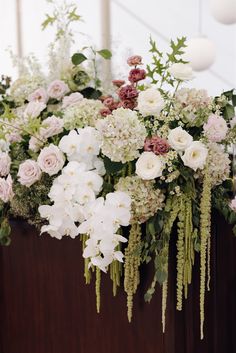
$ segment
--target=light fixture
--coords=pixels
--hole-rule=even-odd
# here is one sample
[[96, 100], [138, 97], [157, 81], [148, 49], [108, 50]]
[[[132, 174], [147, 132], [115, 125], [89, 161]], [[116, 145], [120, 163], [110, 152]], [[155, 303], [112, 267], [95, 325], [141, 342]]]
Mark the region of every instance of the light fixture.
[[215, 19], [220, 23], [228, 25], [236, 23], [236, 0], [210, 0], [210, 5], [212, 14]]
[[216, 53], [216, 49], [214, 44], [212, 41], [202, 34], [202, 0], [199, 0], [198, 5], [199, 5], [198, 14], [198, 36], [195, 37], [188, 40], [186, 44], [187, 44], [183, 58], [184, 60], [188, 61], [194, 71], [202, 71], [208, 69], [214, 62]]
[[208, 38], [203, 36], [198, 36], [200, 37], [192, 38], [187, 42], [187, 46], [185, 49], [185, 53], [183, 56], [184, 60], [188, 61], [194, 71], [202, 71], [207, 69], [214, 63], [216, 52], [215, 46], [213, 42], [209, 39]]

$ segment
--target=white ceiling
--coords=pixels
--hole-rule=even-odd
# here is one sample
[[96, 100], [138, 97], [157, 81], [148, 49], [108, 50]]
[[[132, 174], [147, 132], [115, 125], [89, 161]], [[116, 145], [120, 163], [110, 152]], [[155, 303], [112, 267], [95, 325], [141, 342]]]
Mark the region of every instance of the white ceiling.
[[[150, 33], [162, 49], [167, 48], [167, 39], [179, 37], [184, 35], [188, 37], [195, 36], [198, 32], [198, 0], [164, 0], [148, 0], [144, 1], [130, 0], [111, 0], [111, 26], [114, 54], [118, 59], [114, 60], [116, 74], [124, 72], [128, 67], [123, 63], [126, 55], [136, 53], [141, 55], [149, 61], [148, 50], [149, 46], [148, 42]], [[219, 23], [212, 17], [209, 8], [209, 0], [202, 0], [202, 21], [203, 33], [215, 42], [217, 49], [217, 55], [215, 63], [210, 70], [197, 74], [192, 84], [197, 87], [207, 88], [211, 94], [217, 94], [225, 89], [229, 89], [236, 86], [236, 25], [227, 26]], [[45, 0], [22, 0], [23, 46], [24, 54], [34, 52], [42, 62], [45, 62], [47, 44], [53, 39], [53, 31], [41, 32], [40, 25], [44, 18], [44, 14], [49, 11], [49, 6]], [[0, 73], [14, 74], [9, 56], [4, 50], [9, 44], [16, 52], [16, 33], [15, 0], [0, 0]], [[94, 42], [97, 46], [101, 45], [100, 22], [100, 0], [76, 0], [80, 13], [83, 17], [85, 22], [77, 25], [75, 49], [79, 48], [87, 41]], [[82, 36], [79, 32], [87, 33], [87, 36]]]

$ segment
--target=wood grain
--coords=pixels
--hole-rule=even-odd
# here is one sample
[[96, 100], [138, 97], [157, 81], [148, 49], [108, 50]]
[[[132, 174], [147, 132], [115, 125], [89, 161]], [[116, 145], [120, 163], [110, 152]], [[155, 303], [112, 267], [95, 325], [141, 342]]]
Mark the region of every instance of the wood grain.
[[83, 265], [80, 240], [64, 239], [60, 241], [53, 239], [46, 235], [40, 237], [33, 228], [22, 222], [13, 222], [12, 246], [0, 249], [0, 353], [172, 353], [236, 353], [236, 342], [235, 338], [236, 320], [236, 238], [233, 238], [230, 227], [219, 217], [215, 217], [213, 230], [211, 291], [206, 297], [205, 340], [200, 342], [199, 335], [199, 273], [196, 266], [188, 300], [184, 304], [183, 312], [175, 311], [175, 240], [173, 235], [171, 242], [171, 256], [166, 334], [162, 335], [161, 320], [161, 293], [159, 288], [150, 304], [144, 303], [143, 296], [151, 278], [152, 268], [142, 268], [143, 281], [135, 298], [133, 323], [129, 324], [126, 317], [126, 299], [123, 289], [119, 291], [117, 297], [112, 297], [112, 286], [108, 276], [102, 275], [102, 290], [101, 313], [97, 315], [95, 305], [94, 283], [86, 286], [83, 276]]

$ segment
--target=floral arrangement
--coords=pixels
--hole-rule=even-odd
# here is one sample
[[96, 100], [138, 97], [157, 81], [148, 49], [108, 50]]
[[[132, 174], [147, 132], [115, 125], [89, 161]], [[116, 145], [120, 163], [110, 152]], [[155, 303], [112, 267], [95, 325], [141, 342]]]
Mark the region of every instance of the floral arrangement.
[[[183, 297], [187, 298], [196, 252], [200, 257], [200, 332], [203, 339], [205, 289], [209, 289], [210, 274], [211, 208], [215, 208], [222, 212], [229, 223], [236, 224], [236, 201], [233, 197], [233, 177], [234, 167], [230, 153], [236, 138], [236, 121], [235, 116], [236, 96], [233, 91], [226, 92], [215, 98], [209, 97], [206, 91], [180, 87], [184, 82], [193, 79], [192, 69], [181, 57], [185, 43], [185, 37], [170, 43], [170, 52], [166, 55], [158, 49], [155, 42], [150, 40], [153, 62], [144, 69], [141, 56], [132, 56], [126, 61], [130, 69], [127, 82], [117, 79], [113, 81], [113, 93], [104, 96], [97, 76], [91, 78], [82, 65], [88, 58], [81, 52], [73, 55], [67, 74], [50, 81], [44, 77], [21, 77], [11, 85], [9, 78], [2, 77], [0, 88], [1, 99], [0, 106], [0, 207], [1, 217], [0, 242], [5, 245], [10, 243], [10, 231], [9, 218], [14, 217], [24, 219], [38, 228], [41, 234], [46, 233], [57, 239], [67, 236], [74, 238], [80, 235], [83, 245], [84, 271], [87, 284], [94, 272], [96, 277], [97, 310], [100, 311], [100, 294], [101, 272], [110, 274], [113, 285], [113, 295], [124, 279], [124, 289], [127, 295], [128, 321], [132, 319], [133, 299], [140, 281], [139, 267], [152, 261], [154, 269], [154, 278], [145, 296], [145, 301], [150, 301], [158, 282], [162, 287], [162, 319], [164, 332], [168, 285], [168, 271], [169, 241], [177, 228], [177, 276], [176, 281], [177, 311], [182, 309]], [[93, 54], [109, 59], [111, 55], [107, 50], [96, 51], [92, 48]]]

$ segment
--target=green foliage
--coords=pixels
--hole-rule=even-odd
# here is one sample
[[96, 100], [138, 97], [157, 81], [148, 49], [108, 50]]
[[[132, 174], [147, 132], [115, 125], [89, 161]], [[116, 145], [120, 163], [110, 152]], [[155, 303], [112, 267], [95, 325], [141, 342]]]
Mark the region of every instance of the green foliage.
[[82, 53], [76, 53], [72, 56], [72, 60], [71, 58], [73, 64], [76, 66], [77, 65], [79, 65], [86, 60], [87, 60], [87, 57]]
[[95, 99], [95, 100], [99, 98], [102, 94], [103, 93], [99, 90], [91, 87], [88, 87], [84, 89], [81, 92], [81, 94], [86, 98], [91, 99]]
[[56, 25], [56, 40], [61, 39], [59, 38], [65, 35], [72, 35], [72, 32], [70, 28], [71, 24], [76, 21], [81, 21], [82, 17], [77, 13], [77, 5], [73, 3], [69, 3], [63, 2], [62, 4], [58, 4], [57, 0], [49, 0], [51, 1], [47, 1], [53, 5], [53, 10], [52, 14], [48, 14], [44, 15], [46, 16], [45, 20], [44, 20], [41, 25], [43, 31], [44, 30], [50, 26]]
[[171, 65], [175, 63], [187, 63], [180, 57], [184, 52], [183, 50], [186, 46], [185, 42], [187, 38], [183, 37], [177, 39], [175, 43], [172, 39], [170, 45], [170, 52], [166, 55], [158, 49], [155, 41], [150, 37], [150, 45], [151, 47], [149, 51], [153, 54], [152, 57], [152, 64], [147, 66], [147, 76], [151, 78], [153, 84], [159, 84], [159, 88], [162, 89], [162, 84], [166, 83], [174, 87], [176, 81], [178, 86], [178, 80], [173, 79], [169, 73], [168, 70]]
[[111, 59], [112, 55], [111, 51], [110, 51], [107, 49], [103, 49], [96, 52], [102, 57], [107, 60]]
[[236, 212], [231, 209], [230, 204], [231, 198], [233, 194], [233, 183], [231, 180], [227, 180], [227, 182], [225, 182], [221, 185], [217, 187], [213, 190], [212, 197], [212, 199], [213, 207], [219, 211], [224, 217], [228, 223], [234, 226], [233, 229], [234, 234], [236, 235]]
[[10, 236], [11, 232], [11, 228], [7, 217], [3, 217], [0, 221], [0, 244], [3, 245], [7, 246], [9, 245], [11, 241]]
[[108, 175], [115, 174], [123, 169], [124, 166], [125, 165], [120, 162], [114, 162], [112, 161], [107, 157], [105, 155], [104, 159], [103, 159], [106, 171], [106, 172]]

